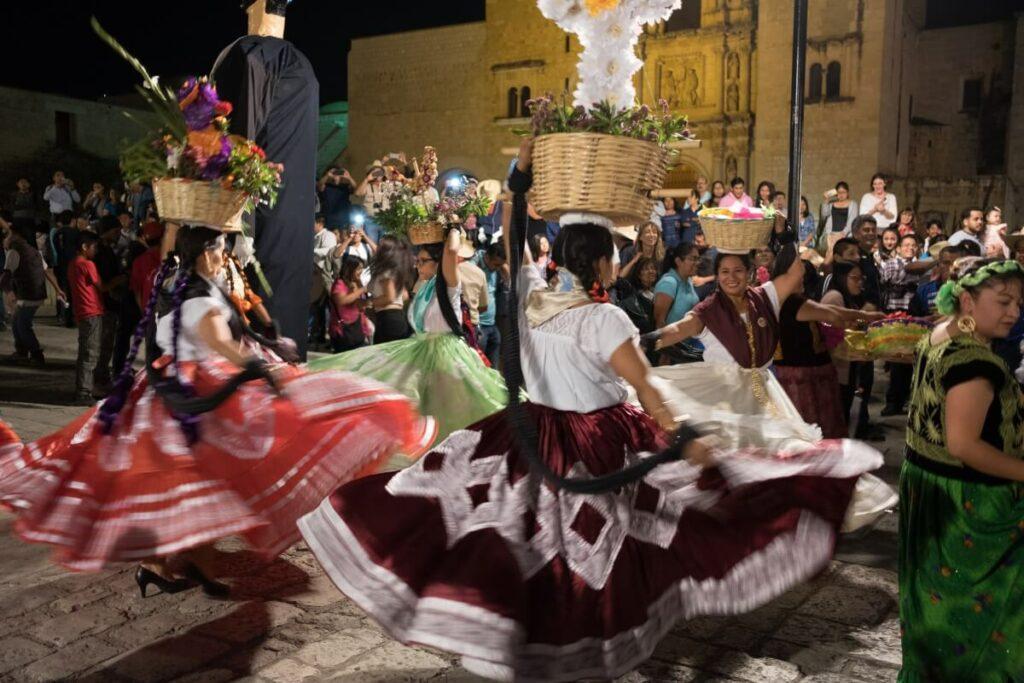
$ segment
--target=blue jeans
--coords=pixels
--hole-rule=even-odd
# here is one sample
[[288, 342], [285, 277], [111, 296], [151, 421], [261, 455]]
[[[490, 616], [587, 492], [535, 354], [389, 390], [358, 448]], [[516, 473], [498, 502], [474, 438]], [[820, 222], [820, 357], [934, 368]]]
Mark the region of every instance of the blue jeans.
[[497, 370], [500, 355], [501, 335], [500, 328], [496, 325], [486, 325], [480, 324], [477, 329], [477, 340], [481, 349], [490, 362], [493, 368]]
[[23, 355], [29, 355], [33, 357], [41, 356], [42, 350], [33, 329], [33, 322], [38, 306], [17, 305], [15, 310], [12, 322], [12, 329], [16, 353]]

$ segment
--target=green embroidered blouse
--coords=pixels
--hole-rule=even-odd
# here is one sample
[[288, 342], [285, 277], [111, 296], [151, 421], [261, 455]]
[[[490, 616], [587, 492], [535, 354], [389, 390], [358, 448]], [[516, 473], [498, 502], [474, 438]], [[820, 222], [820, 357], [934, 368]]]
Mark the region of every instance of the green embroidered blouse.
[[914, 368], [912, 397], [909, 410], [906, 440], [908, 447], [922, 456], [952, 466], [963, 466], [962, 462], [950, 455], [946, 447], [946, 394], [953, 386], [979, 378], [987, 379], [992, 385], [995, 396], [987, 411], [981, 436], [984, 441], [1012, 456], [1024, 458], [1024, 397], [1017, 382], [1003, 361], [986, 346], [967, 335], [959, 335], [948, 340], [933, 345], [929, 335], [919, 343]]

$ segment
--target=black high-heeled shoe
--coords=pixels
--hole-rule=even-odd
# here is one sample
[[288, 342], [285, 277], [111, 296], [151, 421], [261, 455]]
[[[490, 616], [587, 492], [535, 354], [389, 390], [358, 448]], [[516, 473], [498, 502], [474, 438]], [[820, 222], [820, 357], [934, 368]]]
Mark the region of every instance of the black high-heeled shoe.
[[167, 579], [152, 571], [140, 565], [135, 572], [135, 580], [140, 590], [141, 597], [146, 599], [148, 586], [152, 584], [158, 587], [161, 592], [168, 594], [178, 593], [194, 586], [195, 583], [186, 578], [178, 579]]
[[200, 586], [205, 595], [214, 598], [227, 598], [230, 594], [230, 587], [225, 584], [209, 578], [193, 563], [188, 563], [184, 569], [184, 574], [189, 580], [193, 581]]

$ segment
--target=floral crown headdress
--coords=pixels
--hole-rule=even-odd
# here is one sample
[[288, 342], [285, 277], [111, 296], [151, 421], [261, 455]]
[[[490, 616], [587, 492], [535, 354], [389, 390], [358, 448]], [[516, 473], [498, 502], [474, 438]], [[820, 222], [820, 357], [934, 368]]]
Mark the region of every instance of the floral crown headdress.
[[[1003, 260], [990, 263], [980, 267], [976, 271], [955, 280], [950, 279], [942, 286], [936, 296], [935, 302], [937, 311], [943, 315], [952, 315], [956, 309], [956, 302], [964, 291], [977, 287], [987, 280], [992, 277], [1013, 274], [1019, 274], [1024, 276], [1024, 268], [1016, 260]], [[973, 261], [962, 259], [954, 267], [962, 268], [973, 263]]]

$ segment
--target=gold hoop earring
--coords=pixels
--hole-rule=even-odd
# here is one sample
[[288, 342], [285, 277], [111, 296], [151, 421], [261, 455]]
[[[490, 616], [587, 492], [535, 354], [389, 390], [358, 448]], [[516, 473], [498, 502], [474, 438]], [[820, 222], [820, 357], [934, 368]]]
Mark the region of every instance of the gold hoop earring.
[[972, 316], [968, 315], [959, 318], [957, 321], [957, 328], [964, 334], [972, 335], [976, 329], [976, 321]]

